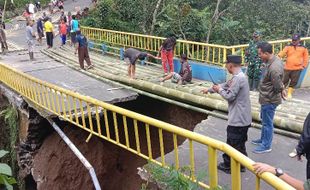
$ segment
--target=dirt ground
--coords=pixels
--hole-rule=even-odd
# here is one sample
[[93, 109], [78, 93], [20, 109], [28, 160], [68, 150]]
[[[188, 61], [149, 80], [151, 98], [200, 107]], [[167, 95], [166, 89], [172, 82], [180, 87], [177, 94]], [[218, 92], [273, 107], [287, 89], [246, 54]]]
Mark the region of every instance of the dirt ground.
[[[139, 176], [135, 174], [137, 166], [142, 165], [146, 162], [145, 161], [122, 149], [110, 143], [101, 140], [95, 137], [92, 138], [89, 143], [85, 143], [88, 134], [82, 130], [75, 127], [67, 127], [63, 130], [66, 134], [89, 161], [95, 169], [99, 181], [101, 185], [102, 189], [131, 189], [133, 190], [140, 189]], [[37, 190], [77, 189], [94, 189], [94, 187], [89, 174], [86, 169], [69, 148], [57, 134], [53, 133], [45, 140], [35, 157], [34, 162], [34, 169], [33, 174], [34, 178], [37, 182]]]

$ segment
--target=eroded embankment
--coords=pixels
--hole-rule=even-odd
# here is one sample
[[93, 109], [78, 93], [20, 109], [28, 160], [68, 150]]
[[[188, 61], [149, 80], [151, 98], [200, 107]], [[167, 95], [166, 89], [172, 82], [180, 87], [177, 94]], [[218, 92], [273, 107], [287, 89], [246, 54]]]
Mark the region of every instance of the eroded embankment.
[[[36, 110], [23, 101], [23, 106], [19, 106], [19, 142], [17, 146], [18, 154], [18, 161], [20, 169], [19, 175], [26, 181], [25, 186], [26, 189], [37, 189], [41, 190], [52, 189], [95, 189], [88, 172], [86, 169], [60, 137], [52, 128], [45, 118], [40, 115]], [[66, 122], [54, 119], [70, 139], [93, 166], [95, 170], [102, 188], [110, 190], [119, 189], [133, 190], [140, 189], [142, 181], [137, 174], [137, 168], [143, 166], [147, 161], [118, 146], [97, 137], [92, 137], [88, 143], [85, 142], [89, 134], [83, 130]], [[167, 122], [188, 129], [192, 130], [197, 123], [206, 118], [205, 115], [194, 112], [169, 104], [145, 97], [141, 96], [137, 100], [117, 105]], [[158, 131], [155, 127], [150, 127], [152, 154], [154, 158], [159, 157], [160, 153]], [[140, 122], [139, 127], [141, 151], [146, 154], [148, 153], [145, 131]], [[135, 134], [132, 120], [128, 119], [128, 129], [129, 143], [132, 148], [135, 148]], [[172, 134], [163, 133], [165, 149], [166, 153], [170, 152], [173, 148]], [[126, 143], [125, 134], [122, 116], [118, 115], [119, 137], [120, 142]], [[111, 138], [115, 137], [115, 131], [112, 123], [110, 121], [110, 128]], [[184, 139], [178, 138], [178, 144], [182, 143]], [[112, 113], [107, 117], [112, 118]], [[102, 126], [104, 129], [104, 122]]]

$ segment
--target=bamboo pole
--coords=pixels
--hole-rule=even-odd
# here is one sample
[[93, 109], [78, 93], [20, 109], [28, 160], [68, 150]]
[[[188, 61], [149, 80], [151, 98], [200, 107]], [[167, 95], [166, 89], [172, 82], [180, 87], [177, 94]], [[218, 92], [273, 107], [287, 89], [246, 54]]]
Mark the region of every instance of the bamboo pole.
[[[227, 104], [220, 100], [213, 99], [208, 97], [198, 97], [195, 95], [189, 93], [181, 92], [178, 90], [173, 89], [169, 89], [158, 84], [155, 84], [147, 81], [143, 81], [128, 79], [128, 77], [120, 76], [116, 76], [107, 71], [99, 70], [97, 68], [88, 71], [92, 73], [106, 78], [112, 80], [125, 84], [130, 85], [141, 90], [154, 93], [158, 95], [168, 97], [180, 101], [198, 106], [202, 106], [208, 108], [216, 109], [222, 111], [227, 112]], [[293, 119], [289, 119], [281, 117], [276, 115], [274, 120], [274, 124], [282, 128], [290, 131], [301, 132], [302, 128], [302, 122], [297, 121]], [[252, 109], [252, 116], [255, 121], [260, 121], [259, 111]], [[71, 59], [73, 63], [76, 58], [72, 58], [72, 56], [68, 56], [68, 54], [64, 57], [58, 52], [53, 52], [59, 55], [59, 59], [63, 59], [66, 60]], [[295, 117], [291, 114], [287, 115], [291, 117]], [[79, 64], [75, 64], [77, 68]]]
[[[222, 119], [227, 120], [228, 116], [224, 114], [217, 112], [211, 111], [197, 107], [177, 101], [156, 95], [156, 94], [146, 92], [132, 87], [127, 85], [122, 84], [112, 80], [106, 79], [94, 74], [81, 70], [81, 71], [82, 72], [87, 75], [95, 78], [102, 81], [115, 85], [123, 87], [126, 89], [131, 90], [143, 95], [156, 99], [172, 104], [188, 109], [202, 113]], [[275, 133], [293, 138], [298, 139], [300, 138], [300, 135], [296, 133], [292, 132], [286, 131], [282, 129], [275, 128], [274, 131]], [[62, 61], [60, 56], [53, 55], [49, 55], [49, 53], [47, 52], [43, 52], [47, 55], [52, 56], [57, 60], [68, 66], [73, 69], [76, 70], [80, 71], [76, 66], [75, 68], [74, 63], [70, 63]], [[259, 130], [262, 126], [260, 124], [256, 123], [253, 122], [251, 125], [252, 127], [259, 128]]]

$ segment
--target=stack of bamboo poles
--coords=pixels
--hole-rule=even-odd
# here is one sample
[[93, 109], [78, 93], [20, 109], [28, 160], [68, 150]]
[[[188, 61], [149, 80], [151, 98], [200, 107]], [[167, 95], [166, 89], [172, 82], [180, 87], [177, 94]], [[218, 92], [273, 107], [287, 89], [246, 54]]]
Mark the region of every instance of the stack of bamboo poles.
[[[113, 57], [105, 56], [95, 53], [90, 53], [92, 62], [95, 66], [95, 68], [87, 71], [95, 75], [130, 86], [134, 88], [164, 97], [185, 103], [201, 108], [217, 110], [224, 112], [227, 112], [228, 106], [226, 101], [217, 94], [212, 94], [206, 95], [201, 93], [202, 89], [209, 88], [212, 84], [208, 82], [195, 80], [192, 84], [182, 85], [178, 85], [167, 81], [161, 84], [159, 80], [163, 73], [160, 67], [156, 65], [141, 65], [137, 64], [136, 73], [137, 80], [130, 79], [127, 75], [127, 66], [124, 62]], [[286, 101], [277, 108], [274, 120], [274, 124], [281, 129], [294, 132], [300, 133], [302, 130], [304, 120], [310, 109], [310, 102], [306, 101], [294, 100]], [[74, 53], [74, 49], [66, 46], [58, 49], [41, 50], [43, 53], [61, 62], [69, 65], [75, 68], [79, 68], [78, 57]], [[251, 92], [252, 114], [253, 120], [260, 122], [260, 106], [258, 103], [258, 94], [254, 92]]]

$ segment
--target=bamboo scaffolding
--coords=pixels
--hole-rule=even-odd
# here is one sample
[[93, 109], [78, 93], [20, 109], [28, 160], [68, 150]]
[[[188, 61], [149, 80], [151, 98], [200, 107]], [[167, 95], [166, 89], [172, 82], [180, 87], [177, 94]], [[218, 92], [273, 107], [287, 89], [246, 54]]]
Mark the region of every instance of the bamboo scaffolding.
[[[90, 73], [97, 76], [103, 77], [106, 79], [127, 85], [146, 92], [151, 93], [178, 101], [195, 106], [204, 108], [220, 110], [220, 111], [227, 112], [227, 103], [222, 98], [217, 95], [202, 95], [200, 91], [211, 84], [200, 82], [196, 84], [191, 84], [189, 86], [182, 86], [166, 83], [162, 86], [158, 81], [156, 82], [147, 81], [144, 79], [154, 79], [149, 72], [145, 74], [138, 76], [138, 80], [129, 79], [126, 75], [126, 67], [124, 67], [119, 64], [115, 68], [113, 64], [109, 64], [97, 55], [91, 55], [92, 60], [96, 66], [95, 68], [88, 71]], [[304, 118], [307, 111], [310, 110], [309, 102], [299, 101], [292, 101], [282, 105], [277, 110], [274, 121], [275, 125], [282, 129], [299, 133], [301, 132]], [[72, 50], [68, 49], [64, 52], [55, 50], [45, 50], [42, 52], [53, 58], [64, 63], [69, 64], [74, 67], [78, 68], [77, 59]], [[252, 107], [252, 116], [255, 121], [260, 121], [260, 111], [258, 103], [253, 103], [253, 100], [257, 99], [257, 94], [251, 93]], [[292, 106], [296, 107], [294, 113], [290, 114]], [[142, 66], [138, 65], [137, 67], [144, 70], [147, 66]], [[112, 70], [116, 70], [117, 75], [112, 73]], [[68, 55], [68, 51], [72, 51], [72, 55]], [[157, 72], [155, 67], [153, 72]]]

